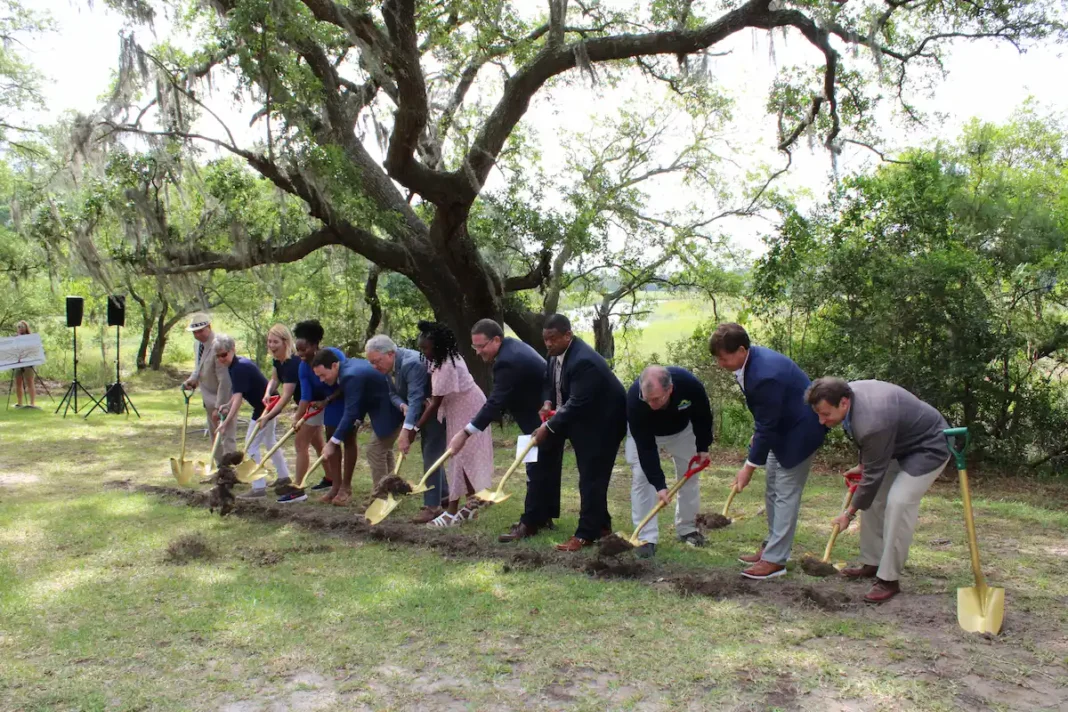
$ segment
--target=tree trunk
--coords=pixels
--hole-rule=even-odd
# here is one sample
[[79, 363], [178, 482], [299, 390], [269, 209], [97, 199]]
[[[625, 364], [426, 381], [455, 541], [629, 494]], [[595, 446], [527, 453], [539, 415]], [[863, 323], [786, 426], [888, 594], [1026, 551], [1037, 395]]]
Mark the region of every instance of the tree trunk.
[[593, 320], [594, 343], [595, 349], [609, 364], [613, 364], [615, 347], [614, 335], [609, 313], [603, 312], [598, 309]]
[[156, 318], [156, 336], [151, 350], [151, 354], [149, 360], [149, 368], [154, 371], [160, 370], [170, 328], [177, 321], [168, 322], [166, 316], [169, 309], [169, 302], [160, 294], [161, 306]]
[[370, 314], [367, 326], [365, 332], [365, 342], [375, 335], [382, 321], [382, 312], [381, 303], [377, 292], [379, 275], [380, 276], [383, 270], [377, 265], [372, 264], [369, 270], [364, 292], [364, 300], [370, 310]]

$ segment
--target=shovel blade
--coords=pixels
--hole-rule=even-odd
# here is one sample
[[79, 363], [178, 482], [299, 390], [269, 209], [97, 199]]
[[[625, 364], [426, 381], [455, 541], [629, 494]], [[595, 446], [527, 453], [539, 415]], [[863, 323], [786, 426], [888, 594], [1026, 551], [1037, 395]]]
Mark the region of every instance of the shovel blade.
[[376, 525], [385, 519], [399, 504], [399, 500], [395, 500], [391, 495], [387, 495], [387, 499], [375, 499], [365, 512], [364, 515], [368, 520], [371, 525]]
[[496, 504], [502, 503], [512, 496], [510, 493], [505, 493], [494, 490], [487, 489], [475, 493], [474, 497], [480, 500], [491, 503]]
[[958, 588], [958, 621], [961, 628], [968, 632], [987, 633], [995, 635], [999, 633], [1003, 622], [1004, 612], [1004, 588], [998, 588], [973, 586], [969, 587]]
[[434, 489], [434, 487], [423, 484], [422, 485], [409, 481], [408, 483], [412, 488], [408, 494], [411, 495], [424, 493]]
[[190, 486], [196, 475], [194, 461], [183, 461], [172, 458], [170, 460], [172, 474], [181, 486]]
[[261, 468], [259, 472], [254, 476], [253, 475], [259, 465], [252, 459], [247, 459], [238, 464], [235, 469], [238, 481], [245, 484], [248, 484], [259, 478], [267, 476], [266, 468]]

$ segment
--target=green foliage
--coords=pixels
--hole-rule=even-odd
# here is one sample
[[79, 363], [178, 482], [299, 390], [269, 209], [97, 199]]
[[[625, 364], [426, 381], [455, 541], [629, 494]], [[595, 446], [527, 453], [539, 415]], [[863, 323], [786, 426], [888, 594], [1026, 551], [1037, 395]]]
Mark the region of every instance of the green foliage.
[[1041, 461], [1064, 453], [1068, 413], [1063, 377], [1068, 365], [1068, 285], [1068, 173], [1066, 128], [1025, 108], [1005, 127], [971, 123], [955, 145], [907, 153], [902, 163], [841, 182], [825, 204], [805, 215], [784, 204], [781, 231], [767, 240], [769, 249], [753, 274], [754, 309], [767, 325], [767, 344], [791, 355], [812, 375], [834, 374], [849, 378], [876, 378], [901, 384], [941, 410], [951, 422], [971, 425], [987, 455], [1006, 462]]

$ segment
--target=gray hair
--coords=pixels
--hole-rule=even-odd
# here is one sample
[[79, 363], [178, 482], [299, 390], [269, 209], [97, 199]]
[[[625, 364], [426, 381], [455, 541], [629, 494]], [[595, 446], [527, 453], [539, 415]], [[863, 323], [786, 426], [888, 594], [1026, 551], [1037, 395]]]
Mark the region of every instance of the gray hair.
[[671, 375], [667, 368], [663, 366], [654, 364], [646, 367], [642, 372], [640, 378], [640, 388], [643, 395], [646, 391], [648, 386], [656, 384], [662, 390], [666, 390], [672, 386], [672, 380]]
[[388, 336], [384, 334], [377, 334], [368, 339], [364, 347], [364, 352], [370, 352], [372, 351], [383, 354], [388, 354], [395, 353], [397, 349], [395, 342]]
[[214, 348], [215, 355], [232, 351], [236, 353], [236, 344], [234, 339], [229, 334], [220, 333], [215, 335]]

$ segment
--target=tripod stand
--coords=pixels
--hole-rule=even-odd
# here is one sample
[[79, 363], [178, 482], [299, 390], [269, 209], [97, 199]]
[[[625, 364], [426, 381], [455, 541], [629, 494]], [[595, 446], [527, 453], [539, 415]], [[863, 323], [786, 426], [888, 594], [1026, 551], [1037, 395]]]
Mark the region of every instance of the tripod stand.
[[[51, 393], [47, 385], [40, 377], [34, 366], [29, 366], [28, 368], [32, 371], [35, 377], [35, 383], [41, 385], [50, 399], [54, 402], [54, 398]], [[11, 379], [9, 385], [9, 390], [7, 398], [6, 409], [10, 409], [10, 401], [12, 393], [16, 392], [15, 379], [15, 370], [11, 370]]]
[[139, 413], [123, 387], [120, 378], [120, 333], [121, 327], [116, 326], [116, 379], [114, 383], [108, 385], [105, 395], [85, 414], [86, 419], [99, 406], [103, 411], [115, 414], [121, 414], [125, 412], [128, 417], [130, 409], [140, 418]]
[[[81, 390], [90, 401], [98, 405], [99, 403], [78, 380], [77, 375], [78, 358], [77, 337], [77, 327], [73, 327], [73, 355], [74, 377], [71, 383], [60, 402], [55, 412], [58, 413], [61, 408], [63, 409], [63, 417], [65, 418], [69, 410], [73, 405], [73, 413], [78, 414], [78, 391]], [[78, 318], [80, 322], [80, 314]]]

